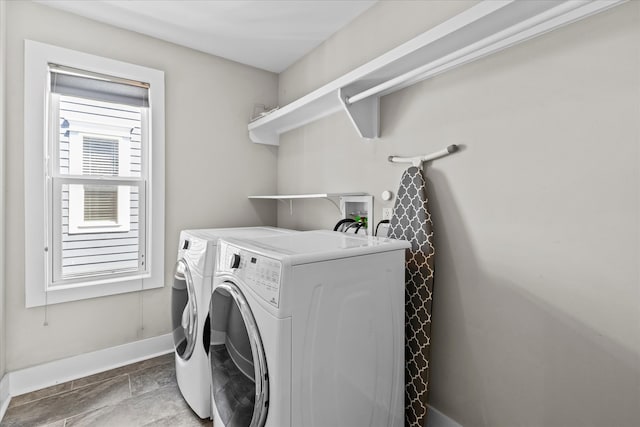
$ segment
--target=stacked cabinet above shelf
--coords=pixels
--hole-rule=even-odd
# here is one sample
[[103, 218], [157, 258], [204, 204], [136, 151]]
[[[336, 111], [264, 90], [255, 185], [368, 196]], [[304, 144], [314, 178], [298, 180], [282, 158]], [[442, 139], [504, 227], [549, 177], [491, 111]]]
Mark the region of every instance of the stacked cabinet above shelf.
[[457, 67], [622, 3], [627, 0], [485, 0], [407, 42], [316, 90], [269, 114], [251, 122], [248, 126], [250, 138], [255, 143], [278, 145], [280, 134], [299, 127], [341, 110], [346, 112], [361, 137], [371, 139], [379, 137], [379, 98], [420, 81]]

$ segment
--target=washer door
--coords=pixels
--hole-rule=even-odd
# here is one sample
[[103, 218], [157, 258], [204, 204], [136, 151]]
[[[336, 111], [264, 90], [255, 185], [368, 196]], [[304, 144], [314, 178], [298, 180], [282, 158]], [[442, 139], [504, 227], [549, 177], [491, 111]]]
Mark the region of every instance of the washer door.
[[174, 345], [176, 354], [184, 360], [189, 360], [193, 352], [197, 338], [197, 308], [194, 285], [188, 265], [184, 259], [180, 259], [176, 264], [172, 289], [172, 321]]
[[215, 286], [210, 303], [211, 343], [209, 357], [211, 366], [212, 386], [212, 397], [216, 411], [224, 426], [264, 427], [267, 415], [269, 398], [269, 389], [266, 359], [262, 342], [255, 320], [248, 303], [236, 284], [227, 281]]

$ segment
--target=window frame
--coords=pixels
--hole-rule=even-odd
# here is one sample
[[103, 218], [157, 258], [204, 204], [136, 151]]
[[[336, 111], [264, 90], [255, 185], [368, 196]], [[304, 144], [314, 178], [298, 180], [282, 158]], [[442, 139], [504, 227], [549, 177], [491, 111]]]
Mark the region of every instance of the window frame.
[[[162, 287], [164, 286], [164, 251], [165, 133], [164, 129], [165, 111], [164, 71], [154, 69], [25, 39], [24, 134], [25, 223], [25, 304], [27, 308]], [[54, 245], [52, 229], [55, 205], [48, 195], [52, 193], [54, 182], [46, 175], [54, 159], [46, 157], [49, 134], [48, 123], [51, 105], [48, 98], [49, 66], [50, 62], [96, 73], [149, 83], [149, 97], [148, 120], [149, 138], [147, 159], [148, 179], [141, 189], [146, 201], [145, 241], [140, 243], [146, 246], [146, 271], [135, 275], [119, 274], [87, 278], [51, 289], [54, 268], [50, 252]]]

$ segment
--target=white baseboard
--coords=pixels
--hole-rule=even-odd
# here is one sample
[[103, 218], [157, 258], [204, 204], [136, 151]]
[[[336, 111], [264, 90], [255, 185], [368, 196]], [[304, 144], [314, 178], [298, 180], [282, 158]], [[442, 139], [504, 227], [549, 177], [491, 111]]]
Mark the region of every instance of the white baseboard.
[[429, 413], [425, 427], [462, 427], [462, 425], [457, 422], [436, 409], [429, 405]]
[[10, 390], [10, 376], [7, 372], [0, 380], [0, 420], [2, 420], [7, 409], [11, 399]]
[[7, 373], [4, 378], [11, 377], [8, 382], [10, 395], [15, 396], [98, 373], [139, 361], [166, 354], [173, 351], [173, 340], [171, 334], [166, 334], [105, 349], [66, 358]]

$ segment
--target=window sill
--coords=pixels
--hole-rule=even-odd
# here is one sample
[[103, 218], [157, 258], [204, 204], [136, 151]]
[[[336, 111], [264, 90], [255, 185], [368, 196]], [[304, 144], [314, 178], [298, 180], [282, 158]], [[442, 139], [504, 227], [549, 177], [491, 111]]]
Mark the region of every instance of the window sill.
[[70, 225], [69, 235], [79, 234], [100, 233], [108, 233], [129, 232], [130, 228], [129, 223], [122, 224], [108, 223], [105, 222], [100, 224], [90, 224]]
[[71, 285], [63, 285], [51, 288], [47, 291], [43, 290], [35, 295], [27, 295], [26, 307], [29, 308], [87, 299], [106, 296], [147, 290], [149, 289], [162, 288], [164, 285], [161, 279], [155, 280], [148, 274], [130, 276], [118, 281], [111, 279], [97, 280], [78, 283]]

